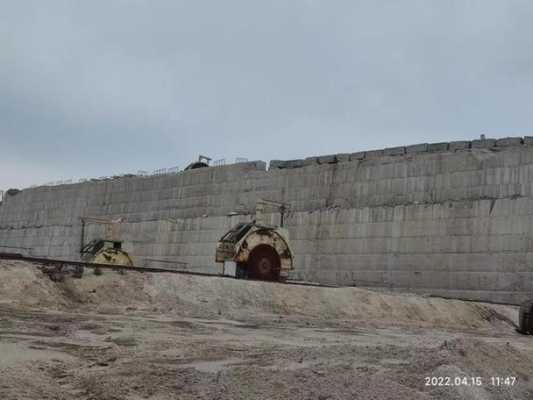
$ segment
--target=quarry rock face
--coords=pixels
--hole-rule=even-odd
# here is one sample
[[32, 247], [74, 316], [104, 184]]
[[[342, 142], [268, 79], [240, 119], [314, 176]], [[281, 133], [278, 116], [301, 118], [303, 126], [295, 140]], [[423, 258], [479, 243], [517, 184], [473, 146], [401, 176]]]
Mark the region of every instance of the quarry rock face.
[[[122, 218], [120, 233], [123, 247], [140, 267], [154, 259], [187, 262], [189, 269], [208, 272], [221, 272], [214, 258], [216, 241], [236, 223], [252, 220], [258, 198], [290, 203], [290, 211], [286, 218], [294, 254], [292, 278], [343, 285], [382, 287], [452, 297], [518, 304], [531, 296], [533, 289], [533, 149], [530, 138], [507, 138], [498, 140], [425, 144], [346, 154], [310, 157], [300, 160], [270, 162], [269, 170], [263, 161], [197, 169], [156, 176], [137, 176], [57, 186], [43, 186], [5, 195], [0, 207], [0, 251], [59, 258], [77, 259], [80, 253], [81, 217]], [[102, 237], [104, 227], [90, 224], [87, 228], [87, 239]], [[267, 214], [272, 224], [279, 224], [279, 213]]]

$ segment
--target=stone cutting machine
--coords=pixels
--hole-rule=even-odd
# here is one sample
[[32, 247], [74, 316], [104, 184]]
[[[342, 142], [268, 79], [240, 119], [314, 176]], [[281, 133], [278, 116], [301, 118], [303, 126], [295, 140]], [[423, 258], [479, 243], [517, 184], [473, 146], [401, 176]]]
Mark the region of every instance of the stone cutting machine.
[[[255, 218], [252, 222], [239, 223], [222, 236], [217, 245], [216, 252], [216, 263], [224, 263], [224, 274], [233, 276], [237, 278], [273, 281], [286, 281], [290, 270], [293, 268], [293, 255], [290, 247], [288, 230], [283, 227], [285, 214], [288, 208], [286, 204], [267, 200], [257, 200]], [[274, 226], [263, 223], [263, 213], [266, 207], [277, 207], [281, 214], [280, 226]]]
[[[133, 266], [133, 263], [127, 252], [122, 249], [122, 242], [119, 238], [119, 224], [123, 221], [120, 218], [115, 220], [102, 218], [90, 217], [81, 217], [82, 226], [81, 235], [81, 247], [80, 252], [82, 260], [92, 263], [121, 265], [128, 266]], [[86, 244], [85, 239], [86, 232], [85, 231], [87, 224], [100, 224], [105, 226], [105, 230], [104, 237], [95, 239]], [[96, 268], [95, 273], [101, 273]]]

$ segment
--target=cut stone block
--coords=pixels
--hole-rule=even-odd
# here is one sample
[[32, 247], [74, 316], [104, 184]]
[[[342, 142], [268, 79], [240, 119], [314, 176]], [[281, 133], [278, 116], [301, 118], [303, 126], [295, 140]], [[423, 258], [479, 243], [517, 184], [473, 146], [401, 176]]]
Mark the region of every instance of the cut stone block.
[[338, 153], [340, 154], [336, 154], [336, 158], [338, 162], [346, 162], [350, 161], [350, 154], [348, 153]]
[[449, 143], [447, 142], [443, 142], [439, 143], [433, 143], [428, 145], [428, 151], [431, 152], [443, 152], [448, 151], [449, 147]]
[[296, 160], [291, 160], [285, 161], [285, 168], [299, 168], [304, 166], [304, 160], [302, 159], [294, 159]]
[[318, 164], [318, 157], [316, 157], [312, 156], [314, 157], [309, 157], [305, 158], [303, 162], [304, 166], [313, 165]]
[[449, 150], [451, 151], [455, 151], [469, 149], [471, 146], [471, 142], [469, 141], [455, 141], [449, 143]]
[[401, 146], [403, 147], [397, 147], [387, 148], [384, 150], [384, 154], [387, 156], [392, 156], [401, 155], [405, 154], [405, 147]]
[[531, 136], [525, 136], [524, 139], [524, 144], [527, 145], [533, 145], [533, 137]]
[[506, 138], [498, 139], [496, 143], [497, 147], [501, 147], [520, 146], [522, 143], [522, 138], [520, 137], [510, 137]]
[[336, 155], [326, 155], [324, 156], [319, 156], [318, 159], [319, 164], [337, 163]]
[[284, 168], [285, 164], [285, 161], [279, 160], [271, 160], [269, 165], [269, 169], [271, 169]]
[[481, 140], [473, 140], [472, 143], [471, 147], [474, 148], [491, 148], [495, 146], [496, 144], [496, 139], [483, 139]]
[[365, 158], [376, 158], [384, 156], [384, 150], [370, 150], [372, 151], [367, 151], [365, 154]]
[[428, 144], [426, 143], [422, 143], [424, 144], [411, 145], [406, 147], [405, 150], [407, 154], [411, 154], [427, 152], [428, 150]]
[[366, 152], [358, 152], [350, 154], [350, 159], [351, 161], [356, 160], [361, 160], [365, 158], [365, 156]]

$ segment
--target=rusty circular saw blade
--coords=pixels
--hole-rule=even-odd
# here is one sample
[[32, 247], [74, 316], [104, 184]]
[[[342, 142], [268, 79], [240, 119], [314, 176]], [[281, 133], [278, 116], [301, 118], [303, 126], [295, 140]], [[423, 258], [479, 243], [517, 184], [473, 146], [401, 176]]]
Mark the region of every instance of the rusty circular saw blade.
[[248, 263], [249, 273], [250, 278], [269, 281], [278, 281], [280, 273], [280, 262], [278, 254], [269, 246], [259, 246], [253, 250]]

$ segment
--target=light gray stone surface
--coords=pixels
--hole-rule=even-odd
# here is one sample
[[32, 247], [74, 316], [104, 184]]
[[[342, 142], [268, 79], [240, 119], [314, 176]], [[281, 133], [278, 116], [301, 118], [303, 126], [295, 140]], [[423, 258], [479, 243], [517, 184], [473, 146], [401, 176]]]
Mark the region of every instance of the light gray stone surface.
[[384, 156], [384, 150], [370, 150], [365, 152], [365, 158], [375, 158]]
[[285, 161], [284, 166], [286, 168], [299, 168], [304, 166], [304, 160], [302, 159], [294, 159], [296, 160], [291, 160]]
[[[124, 178], [68, 185], [27, 189], [15, 195], [7, 195], [0, 206], [0, 251], [21, 251], [28, 247], [35, 256], [77, 258], [80, 244], [81, 216], [122, 218], [121, 235], [125, 247], [138, 265], [146, 265], [152, 259], [187, 262], [190, 269], [209, 272], [221, 271], [213, 259], [216, 241], [233, 225], [252, 218], [257, 198], [288, 202], [292, 208], [287, 220], [295, 258], [294, 278], [358, 286], [375, 286], [477, 300], [518, 303], [533, 295], [533, 147], [521, 145], [502, 147], [498, 153], [476, 148], [465, 151], [421, 152], [408, 157], [385, 157], [383, 151], [367, 156], [367, 152], [352, 161], [327, 164], [310, 163], [304, 167], [276, 168], [277, 162], [267, 172], [265, 162], [253, 162], [194, 170], [159, 176]], [[88, 225], [87, 240], [104, 236], [103, 226]], [[278, 214], [266, 214], [272, 224], [279, 223]], [[298, 160], [297, 165], [305, 165], [307, 161]], [[227, 216], [237, 210], [241, 215]], [[286, 167], [287, 161], [277, 161]]]
[[339, 153], [341, 154], [336, 154], [336, 158], [337, 162], [347, 162], [351, 161], [351, 155], [348, 153]]
[[405, 154], [405, 147], [391, 147], [393, 148], [388, 148], [384, 149], [384, 155], [388, 156], [392, 156], [401, 155]]
[[285, 163], [285, 161], [279, 160], [271, 160], [269, 164], [269, 169], [272, 169], [284, 167]]
[[428, 150], [429, 145], [426, 143], [421, 144], [413, 145], [405, 147], [405, 151], [407, 154], [411, 154], [427, 152]]
[[520, 145], [522, 142], [522, 138], [520, 137], [507, 137], [509, 138], [504, 138], [496, 140], [496, 145], [499, 147], [503, 147], [516, 146]]
[[350, 156], [350, 161], [357, 160], [361, 160], [365, 158], [366, 152], [358, 152], [354, 153], [351, 153]]
[[470, 148], [471, 143], [468, 141], [455, 141], [449, 143], [449, 150], [452, 151], [464, 150]]
[[318, 157], [308, 157], [304, 159], [304, 166], [313, 165], [319, 164], [318, 163]]
[[471, 143], [471, 147], [474, 148], [491, 148], [495, 146], [496, 146], [496, 139], [479, 139], [477, 140], [473, 140]]
[[321, 164], [329, 164], [336, 163], [337, 161], [336, 155], [325, 155], [323, 156], [319, 156], [318, 159], [318, 163]]
[[433, 143], [428, 145], [428, 151], [431, 152], [443, 152], [448, 151], [449, 147], [449, 143], [447, 142], [444, 142], [440, 143]]

